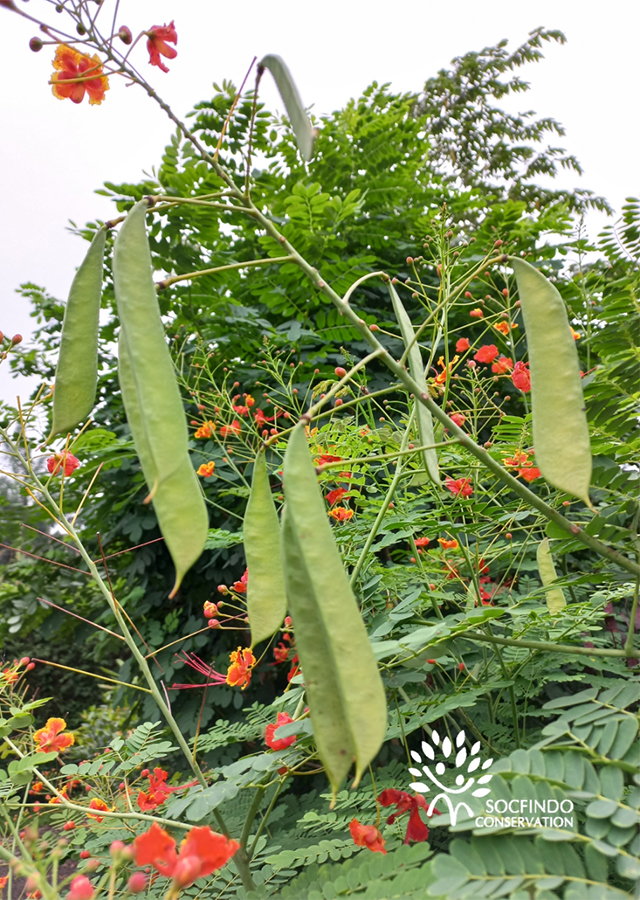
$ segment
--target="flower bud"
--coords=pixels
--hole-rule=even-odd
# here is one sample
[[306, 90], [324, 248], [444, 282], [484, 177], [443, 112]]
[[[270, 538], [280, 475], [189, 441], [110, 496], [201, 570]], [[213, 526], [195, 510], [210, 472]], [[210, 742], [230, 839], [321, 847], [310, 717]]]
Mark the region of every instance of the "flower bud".
[[114, 858], [119, 857], [122, 851], [125, 847], [124, 841], [119, 840], [113, 840], [110, 845], [110, 855]]
[[335, 401], [335, 407], [338, 407], [342, 405], [343, 404], [343, 400], [341, 398], [337, 398]]
[[146, 888], [146, 876], [141, 872], [137, 872], [132, 874], [127, 883], [128, 888], [131, 893], [135, 894], [143, 892]]
[[30, 671], [34, 669], [35, 667], [35, 663], [30, 661], [26, 667], [26, 671]]
[[293, 622], [291, 617], [287, 616], [284, 621], [284, 625], [289, 628], [292, 626]]
[[90, 900], [94, 895], [94, 890], [93, 886], [87, 877], [83, 875], [79, 875], [72, 880], [69, 893], [67, 895], [67, 900]]
[[72, 821], [69, 821], [64, 824], [63, 829], [64, 831], [68, 831], [73, 830], [76, 828], [76, 823]]
[[11, 342], [14, 345], [21, 343], [23, 339], [22, 335], [18, 333], [12, 337]]
[[29, 44], [30, 49], [34, 52], [39, 52], [43, 47], [43, 43], [38, 37], [34, 37], [30, 39]]
[[341, 378], [345, 377], [347, 373], [345, 369], [342, 367], [336, 367], [334, 371], [336, 375], [340, 378]]
[[188, 856], [178, 862], [173, 873], [172, 881], [176, 887], [186, 887], [192, 884], [198, 877], [202, 868], [200, 859], [196, 856]]
[[220, 623], [218, 619], [214, 618], [208, 620], [208, 627], [214, 629], [216, 629], [220, 627]]
[[83, 859], [88, 859], [91, 855], [89, 851], [87, 850], [82, 850], [80, 853], [80, 858]]
[[132, 34], [130, 29], [126, 26], [121, 26], [118, 32], [118, 36], [124, 44], [129, 45], [132, 43]]
[[79, 35], [82, 36], [86, 34], [86, 29], [84, 25], [80, 22], [76, 25], [76, 30]]
[[30, 662], [30, 658], [28, 657], [23, 657], [19, 660], [19, 664], [22, 665], [26, 666]]

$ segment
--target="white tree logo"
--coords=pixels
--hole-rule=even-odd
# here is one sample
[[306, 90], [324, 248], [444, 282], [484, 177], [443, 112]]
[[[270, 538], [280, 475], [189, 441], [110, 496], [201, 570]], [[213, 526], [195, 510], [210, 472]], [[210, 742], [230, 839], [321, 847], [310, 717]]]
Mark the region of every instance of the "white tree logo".
[[[456, 825], [458, 810], [463, 806], [470, 817], [474, 814], [467, 804], [462, 801], [454, 807], [448, 795], [460, 795], [469, 790], [476, 781], [475, 777], [470, 775], [480, 767], [482, 771], [487, 770], [493, 762], [492, 757], [481, 764], [479, 753], [481, 744], [478, 740], [471, 748], [468, 764], [466, 768], [467, 775], [460, 773], [455, 777], [456, 788], [448, 787], [442, 784], [437, 776], [442, 776], [447, 768], [443, 762], [435, 763], [435, 775], [430, 768], [429, 761], [434, 762], [436, 753], [433, 746], [425, 740], [420, 744], [428, 763], [422, 765], [422, 769], [409, 767], [410, 774], [420, 779], [425, 774], [441, 793], [437, 794], [428, 806], [427, 815], [431, 816], [436, 803], [442, 799], [449, 809], [451, 825]], [[455, 770], [462, 768], [467, 760], [467, 751], [464, 745], [466, 732], [460, 731], [456, 738]], [[431, 739], [436, 748], [440, 745], [441, 754], [448, 760], [454, 749], [451, 741], [447, 735], [441, 742], [438, 732], [434, 730], [431, 735]], [[414, 781], [409, 787], [425, 795], [433, 788], [421, 781]], [[477, 787], [470, 795], [476, 797], [484, 797], [491, 791], [486, 787]], [[492, 779], [492, 773], [486, 773], [477, 779], [477, 785], [485, 785]], [[423, 758], [417, 751], [411, 750], [411, 756], [416, 763], [423, 764]]]

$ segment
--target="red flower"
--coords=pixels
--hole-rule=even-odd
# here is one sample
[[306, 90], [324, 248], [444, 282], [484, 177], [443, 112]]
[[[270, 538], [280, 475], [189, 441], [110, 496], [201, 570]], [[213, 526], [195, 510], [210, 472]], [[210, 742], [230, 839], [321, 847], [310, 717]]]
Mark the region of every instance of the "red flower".
[[349, 827], [352, 838], [357, 846], [366, 847], [373, 852], [380, 852], [384, 854], [387, 852], [384, 848], [384, 840], [378, 829], [374, 826], [361, 825], [355, 817], [350, 823]]
[[453, 479], [448, 475], [445, 479], [445, 487], [453, 494], [457, 496], [461, 496], [465, 498], [470, 497], [473, 493], [473, 488], [471, 485], [471, 479], [467, 478]]
[[91, 105], [100, 104], [109, 88], [108, 79], [103, 73], [102, 63], [98, 56], [89, 57], [82, 54], [65, 44], [58, 44], [53, 64], [55, 71], [51, 80], [53, 95], [59, 99], [70, 99], [77, 104], [81, 103], [86, 91]]
[[494, 345], [482, 345], [474, 356], [475, 360], [482, 363], [491, 363], [499, 354], [498, 348]]
[[531, 381], [528, 363], [524, 363], [520, 361], [515, 364], [512, 375], [512, 381], [515, 387], [525, 393], [530, 391], [531, 387]]
[[315, 461], [315, 466], [320, 466], [334, 462], [338, 462], [342, 460], [341, 457], [328, 454], [324, 454], [319, 456]]
[[47, 467], [49, 472], [54, 475], [59, 473], [63, 466], [65, 477], [69, 477], [80, 464], [79, 460], [72, 454], [68, 452], [56, 454], [47, 460]]
[[94, 895], [94, 890], [93, 886], [87, 877], [83, 875], [79, 875], [71, 881], [70, 890], [67, 896], [67, 900], [90, 900]]
[[509, 372], [513, 367], [513, 361], [509, 358], [502, 355], [492, 364], [492, 372], [496, 374], [505, 374]]
[[249, 416], [249, 407], [241, 405], [235, 405], [231, 407], [237, 415], [244, 416]]
[[288, 656], [288, 647], [281, 641], [273, 650], [274, 659], [276, 660], [276, 664], [281, 663], [286, 661]]
[[[420, 842], [427, 840], [430, 832], [420, 816], [420, 808], [427, 810], [428, 806], [426, 799], [421, 795], [411, 795], [406, 792], [386, 788], [379, 796], [379, 801], [382, 806], [396, 806], [396, 812], [387, 819], [387, 824], [393, 824], [396, 818], [408, 811], [410, 812], [404, 843], [408, 845], [409, 841]], [[439, 814], [438, 810], [434, 808], [433, 813]]]
[[44, 727], [37, 730], [34, 734], [34, 738], [38, 752], [62, 752], [74, 744], [74, 738], [73, 734], [62, 734], [66, 726], [65, 720], [61, 718], [49, 718]]
[[247, 589], [248, 581], [248, 568], [246, 568], [240, 580], [235, 582], [233, 585], [233, 589], [238, 593], [245, 593]]
[[243, 691], [250, 682], [252, 669], [256, 665], [256, 660], [251, 650], [239, 648], [230, 654], [231, 664], [228, 669], [226, 679], [226, 683], [232, 686], [241, 686]]
[[173, 59], [177, 56], [177, 52], [175, 48], [169, 46], [167, 42], [177, 44], [177, 33], [174, 26], [174, 20], [169, 25], [157, 26], [152, 26], [146, 33], [148, 37], [147, 46], [150, 56], [150, 64], [157, 66], [165, 73], [170, 70], [164, 65], [161, 59], [161, 55], [169, 59]]
[[200, 877], [205, 877], [226, 864], [240, 846], [237, 842], [213, 831], [207, 826], [193, 828], [188, 833], [180, 848], [180, 853], [176, 855], [176, 841], [155, 822], [148, 831], [135, 838], [134, 843], [136, 864], [140, 866], [151, 865], [161, 874], [172, 878], [184, 888]]
[[149, 792], [140, 791], [137, 800], [139, 807], [142, 812], [155, 809], [163, 804], [172, 792], [195, 785], [197, 780], [185, 785], [170, 787], [166, 784], [168, 773], [157, 766], [152, 774], [149, 774]]
[[459, 427], [463, 427], [462, 426], [466, 420], [466, 416], [461, 413], [453, 413], [450, 417], [455, 424]]
[[[90, 801], [89, 807], [90, 809], [108, 811], [109, 807], [107, 803], [100, 798], [95, 798]], [[87, 816], [99, 822], [103, 821], [104, 817], [102, 816], [87, 813]]]
[[518, 475], [523, 478], [529, 483], [533, 482], [533, 481], [542, 476], [540, 471], [537, 467], [530, 466], [518, 470]]
[[292, 745], [296, 740], [296, 735], [292, 735], [288, 737], [275, 739], [274, 735], [277, 729], [284, 725], [295, 721], [286, 713], [280, 712], [277, 716], [277, 721], [266, 726], [264, 741], [271, 750], [279, 750], [284, 749]]
[[455, 347], [457, 353], [462, 353], [470, 348], [470, 344], [469, 340], [465, 337], [458, 339], [456, 345], [456, 349]]
[[332, 506], [337, 502], [341, 500], [344, 495], [348, 493], [347, 489], [342, 488], [338, 488], [331, 491], [326, 495], [326, 499], [330, 506]]
[[428, 537], [421, 537], [415, 539], [414, 542], [417, 547], [423, 547], [429, 544], [431, 539]]
[[238, 436], [240, 433], [242, 427], [241, 422], [236, 419], [228, 426], [222, 426], [220, 429], [220, 435], [223, 439], [229, 436]]

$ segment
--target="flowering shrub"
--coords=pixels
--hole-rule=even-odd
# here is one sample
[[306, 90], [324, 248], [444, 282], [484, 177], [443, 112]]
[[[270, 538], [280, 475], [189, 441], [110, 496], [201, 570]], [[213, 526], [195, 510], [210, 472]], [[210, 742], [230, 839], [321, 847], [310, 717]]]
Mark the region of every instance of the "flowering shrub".
[[[545, 214], [524, 218], [517, 239], [497, 213], [420, 218], [419, 256], [393, 260], [402, 277], [372, 265], [373, 256], [342, 260], [358, 222], [366, 222], [366, 252], [388, 235], [374, 230], [400, 216], [371, 215], [362, 188], [327, 194], [307, 176], [333, 157], [328, 137], [317, 162], [311, 162], [316, 135], [281, 59], [267, 55], [257, 69], [274, 75], [292, 120], [275, 167], [264, 177], [247, 168], [252, 139], [271, 153], [261, 111], [243, 89], [205, 108], [192, 130], [172, 115], [182, 137], [167, 150], [158, 180], [114, 193], [122, 216], [97, 228], [68, 300], [54, 391], [42, 391], [0, 431], [17, 487], [56, 524], [49, 536], [66, 556], [54, 561], [95, 606], [72, 615], [119, 649], [122, 669], [89, 673], [130, 699], [132, 719], [112, 731], [88, 760], [63, 717], [34, 721], [47, 700], [29, 691], [30, 657], [7, 663], [0, 673], [0, 718], [6, 763], [0, 774], [5, 816], [0, 856], [33, 897], [78, 899], [143, 893], [172, 900], [185, 890], [223, 897], [368, 895], [435, 897], [497, 881], [500, 894], [574, 888], [572, 882], [623, 891], [634, 876], [631, 795], [640, 776], [634, 757], [637, 693], [625, 677], [637, 664], [638, 566], [632, 551], [638, 510], [625, 446], [635, 435], [608, 432], [600, 417], [602, 395], [589, 423], [583, 400], [592, 353], [575, 344], [585, 329], [598, 342], [589, 307], [567, 305], [535, 265]], [[129, 60], [143, 40], [154, 68], [177, 58], [175, 23], [151, 26], [136, 36], [114, 19], [113, 33], [102, 39], [83, 2], [66, 10], [88, 34], [77, 46], [53, 26], [41, 26], [56, 46], [52, 90], [59, 99], [100, 104], [118, 75], [158, 96]], [[420, 747], [440, 746], [444, 760], [422, 769], [448, 800], [480, 765], [480, 747], [501, 758], [495, 797], [509, 808], [526, 797], [583, 802], [577, 826], [532, 823], [536, 846], [509, 821], [495, 837], [452, 838], [453, 818], [410, 787], [407, 769]], [[81, 386], [97, 388], [99, 319], [107, 232], [118, 226], [108, 290], [119, 338], [119, 383], [128, 431], [93, 428]], [[219, 333], [180, 314], [161, 319], [158, 293], [171, 311], [213, 276], [229, 279], [219, 297], [240, 297]], [[136, 504], [156, 538], [119, 529], [96, 539], [91, 509], [106, 493], [108, 505]], [[135, 565], [156, 541], [177, 577], [168, 600]], [[208, 246], [226, 237], [219, 221], [242, 235], [242, 256]], [[384, 120], [381, 147], [412, 126], [405, 100], [393, 129]], [[337, 866], [305, 887], [305, 870], [330, 858]], [[311, 293], [323, 299], [302, 327], [298, 302]], [[268, 187], [285, 162], [293, 177], [282, 191]], [[236, 316], [243, 342], [231, 352], [224, 342]], [[39, 432], [53, 405], [50, 450]], [[22, 342], [2, 336], [3, 360]], [[470, 812], [455, 833], [480, 828]], [[539, 850], [549, 838], [572, 855]], [[71, 860], [77, 869], [60, 879], [59, 862]], [[167, 275], [155, 285], [148, 258]], [[265, 318], [248, 303], [267, 297]], [[489, 811], [480, 787], [476, 814]], [[542, 268], [554, 249], [539, 247]]]

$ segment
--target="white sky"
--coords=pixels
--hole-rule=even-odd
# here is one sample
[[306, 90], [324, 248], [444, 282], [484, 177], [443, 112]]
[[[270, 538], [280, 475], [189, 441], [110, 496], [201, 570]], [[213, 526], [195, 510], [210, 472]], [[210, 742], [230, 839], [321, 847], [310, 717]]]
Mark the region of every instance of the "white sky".
[[[169, 62], [170, 74], [148, 67], [144, 43], [139, 44], [134, 61], [178, 114], [183, 116], [195, 102], [212, 96], [212, 83], [228, 78], [239, 85], [254, 55], [282, 54], [297, 81], [303, 100], [321, 114], [341, 107], [374, 80], [391, 83], [397, 91], [418, 90], [455, 56], [508, 39], [512, 51], [538, 26], [562, 30], [569, 40], [565, 46], [545, 45], [545, 59], [519, 70], [532, 89], [514, 100], [508, 108], [552, 116], [564, 125], [568, 134], [559, 144], [578, 157], [585, 171], [582, 180], [571, 174], [562, 180], [561, 187], [583, 186], [605, 196], [618, 211], [625, 197], [639, 194], [638, 157], [640, 126], [638, 113], [640, 9], [639, 0], [536, 0], [535, 4], [518, 0], [459, 0], [446, 4], [436, 0], [396, 0], [391, 4], [366, 0], [328, 0], [310, 5], [298, 0], [248, 0], [227, 4], [189, 0], [123, 0], [118, 23], [128, 25], [133, 32], [176, 19], [178, 58]], [[20, 283], [32, 281], [64, 299], [87, 245], [66, 231], [69, 218], [79, 224], [114, 215], [108, 200], [92, 193], [106, 180], [136, 182], [159, 158], [174, 129], [165, 114], [139, 90], [114, 77], [104, 103], [98, 106], [56, 100], [48, 86], [54, 49], [49, 45], [36, 55], [27, 46], [37, 27], [0, 8], [3, 40], [3, 76], [0, 82], [0, 330], [6, 334], [23, 333], [27, 347], [32, 324], [26, 303], [13, 292]], [[10, 379], [6, 363], [0, 367], [0, 397], [14, 403], [17, 392], [26, 397], [34, 382]], [[23, 8], [32, 15], [55, 16], [49, 3], [33, 0]], [[267, 75], [263, 80], [262, 97], [272, 107], [282, 108]], [[592, 237], [600, 230], [604, 217], [594, 213], [586, 223]]]

